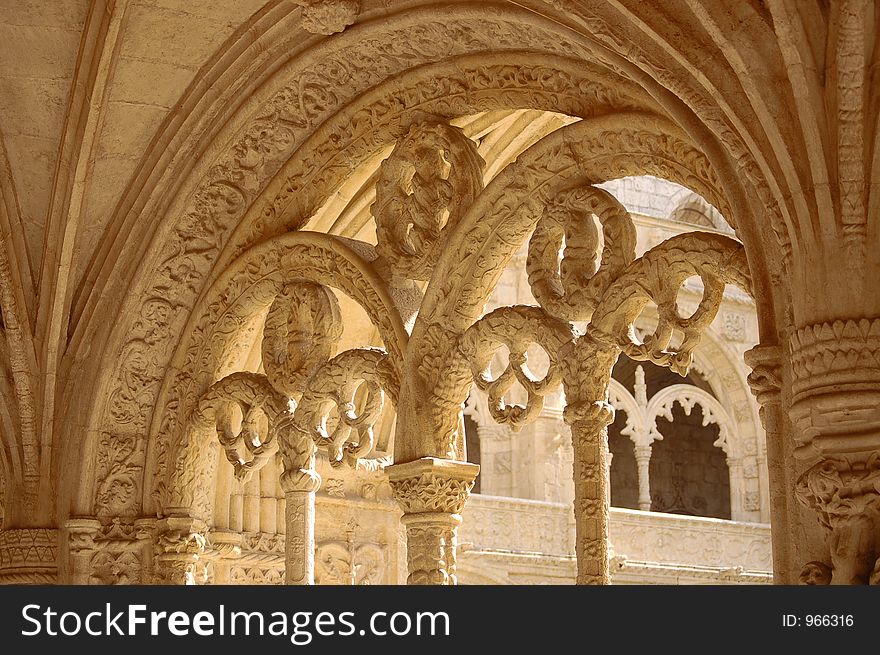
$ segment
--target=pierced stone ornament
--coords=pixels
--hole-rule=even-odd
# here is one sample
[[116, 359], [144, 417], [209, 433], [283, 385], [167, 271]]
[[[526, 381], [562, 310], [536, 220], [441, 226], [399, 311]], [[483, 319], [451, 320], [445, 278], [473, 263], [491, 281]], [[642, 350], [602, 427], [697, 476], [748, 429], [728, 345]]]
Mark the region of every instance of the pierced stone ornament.
[[[530, 240], [526, 267], [532, 292], [539, 303], [549, 314], [567, 321], [587, 321], [606, 288], [635, 258], [636, 236], [635, 226], [627, 210], [608, 192], [593, 186], [582, 186], [558, 192], [547, 205]], [[594, 217], [598, 218], [601, 229], [601, 236]]]
[[[494, 420], [518, 430], [529, 421], [538, 416], [543, 408], [545, 395], [559, 387], [563, 378], [558, 363], [558, 352], [562, 345], [573, 338], [571, 328], [566, 323], [547, 316], [539, 307], [514, 306], [497, 309], [481, 319], [465, 332], [460, 341], [460, 351], [470, 364], [476, 386], [489, 395], [489, 413]], [[545, 375], [539, 379], [527, 366], [527, 350], [533, 343], [542, 347], [549, 357], [549, 365]], [[509, 349], [509, 361], [503, 372], [493, 379], [489, 374], [490, 362], [503, 345]], [[518, 381], [527, 394], [526, 405], [506, 404], [504, 397]]]
[[266, 376], [247, 372], [236, 372], [222, 379], [209, 388], [200, 401], [195, 418], [195, 426], [213, 424], [216, 428], [218, 440], [234, 470], [235, 477], [242, 482], [248, 481], [253, 474], [265, 465], [279, 449], [274, 427], [281, 415], [287, 411], [287, 399], [272, 387]]
[[[375, 444], [373, 426], [381, 413], [386, 389], [396, 401], [397, 391], [388, 355], [380, 349], [351, 349], [343, 352], [325, 364], [314, 374], [294, 413], [292, 427], [311, 439], [317, 447], [326, 448], [331, 464], [345, 463], [355, 467], [358, 459], [365, 457], [373, 450]], [[329, 419], [334, 409], [336, 416], [334, 422]]]

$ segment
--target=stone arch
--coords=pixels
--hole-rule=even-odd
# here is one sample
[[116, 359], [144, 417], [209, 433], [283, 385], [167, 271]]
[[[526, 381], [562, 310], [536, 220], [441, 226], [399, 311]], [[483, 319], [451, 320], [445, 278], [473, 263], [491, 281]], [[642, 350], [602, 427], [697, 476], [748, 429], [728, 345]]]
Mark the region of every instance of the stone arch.
[[[441, 260], [434, 272], [413, 331], [413, 341], [429, 349], [464, 331], [476, 320], [509, 260], [532, 231], [548, 198], [561, 189], [578, 184], [599, 182], [628, 175], [651, 174], [678, 182], [710, 198], [716, 206], [727, 207], [725, 196], [714, 170], [702, 152], [690, 143], [686, 135], [665, 119], [642, 114], [617, 114], [579, 121], [557, 130], [525, 151], [489, 184], [450, 236], [446, 248], [458, 256]], [[414, 348], [408, 352], [408, 379], [432, 372], [447, 379], [445, 366], [426, 367], [422, 362], [437, 357], [433, 352], [419, 352]], [[404, 461], [416, 455], [415, 448], [441, 457], [436, 444], [400, 444], [395, 454]], [[448, 395], [439, 402], [453, 409], [465, 400], [467, 381], [458, 386], [445, 384]], [[424, 426], [414, 432], [420, 434], [443, 434], [450, 440], [455, 429], [451, 416], [445, 415], [443, 425]], [[439, 386], [440, 379], [428, 379], [427, 385]]]
[[[236, 217], [246, 209], [240, 180], [236, 183], [215, 180], [204, 195], [196, 198], [194, 212], [185, 216], [182, 222], [171, 235], [170, 253], [157, 262], [159, 285], [146, 292], [146, 295], [163, 296], [174, 295], [173, 289], [179, 289], [183, 294], [181, 301], [173, 307], [167, 306], [158, 312], [141, 308], [132, 311], [138, 318], [130, 329], [127, 344], [121, 346], [123, 370], [118, 371], [117, 380], [105, 380], [112, 390], [97, 396], [119, 395], [120, 387], [137, 385], [140, 389], [141, 408], [137, 413], [144, 416], [153, 410], [147, 400], [159, 382], [162, 371], [161, 363], [174, 345], [167, 340], [179, 329], [169, 328], [168, 322], [176, 319], [177, 323], [188, 315], [189, 297], [198, 292], [198, 281], [201, 275], [196, 269], [195, 260], [204, 258], [206, 252], [218, 252], [213, 249], [218, 236], [211, 224], [217, 213], [234, 226]], [[122, 439], [112, 430], [95, 428], [98, 447], [102, 450], [113, 449], [114, 453], [106, 458], [110, 466], [130, 468], [131, 462], [143, 448], [143, 443], [131, 443], [134, 436], [130, 434]], [[238, 207], [233, 213], [227, 216], [224, 208], [228, 200]], [[183, 245], [192, 239], [197, 243], [191, 254], [187, 252]], [[145, 426], [138, 425], [130, 432], [143, 434]], [[111, 446], [110, 441], [126, 441], [122, 448]], [[264, 212], [257, 215], [257, 224], [267, 221]], [[146, 341], [153, 355], [143, 356]], [[324, 195], [330, 195], [333, 187], [324, 187]], [[526, 84], [523, 99], [531, 92]], [[239, 147], [253, 147], [252, 140]], [[198, 213], [209, 211], [209, 219]], [[254, 175], [246, 171], [245, 181]], [[91, 504], [87, 499], [81, 499], [84, 504]], [[261, 236], [251, 235], [257, 242]], [[241, 254], [234, 248], [230, 248], [237, 254]], [[148, 368], [151, 370], [129, 370]], [[140, 333], [144, 336], [133, 336]]]
[[[173, 366], [164, 381], [160, 414], [156, 416], [153, 430], [157, 438], [148, 454], [146, 480], [155, 479], [145, 490], [144, 504], [150, 507], [149, 491], [158, 495], [164, 479], [182, 465], [197, 469], [188, 475], [178, 471], [190, 492], [180, 489], [171, 494], [177, 498], [194, 498], [195, 489], [206, 487], [211, 470], [209, 450], [212, 446], [211, 436], [179, 442], [179, 437], [203, 392], [215, 381], [240, 367], [243, 355], [253, 341], [253, 317], [261, 315], [275, 297], [283, 280], [306, 279], [338, 289], [358, 302], [378, 328], [391, 358], [392, 369], [399, 372], [408, 336], [396, 305], [384, 283], [366, 263], [375, 253], [354, 241], [351, 248], [320, 233], [294, 232], [269, 240], [249, 250], [214, 283], [193, 314], [191, 325], [179, 343]], [[175, 452], [182, 442], [189, 452]]]
[[725, 456], [727, 485], [729, 492], [729, 517], [733, 519], [745, 518], [747, 514], [743, 501], [741, 473], [744, 449], [732, 419], [720, 403], [710, 393], [691, 385], [674, 385], [664, 389], [651, 398], [646, 414], [648, 419], [648, 431], [652, 441], [664, 439], [657, 425], [658, 418], [666, 418], [674, 427], [673, 409], [675, 405], [680, 406], [686, 416], [690, 417], [695, 406], [701, 409], [703, 428], [714, 423], [718, 428], [718, 437], [712, 445], [722, 450]]
[[[256, 107], [271, 94], [267, 84], [256, 94], [247, 109], [241, 109], [239, 118], [228, 121], [225, 136], [209, 139], [211, 145], [198, 167], [166, 202], [174, 203], [162, 205], [170, 210], [161, 214], [169, 217], [157, 233], [156, 242], [174, 243], [178, 241], [174, 225], [194, 231], [201, 243], [213, 246], [227, 236], [211, 232], [212, 225], [195, 220], [193, 215], [181, 217], [186, 202], [191, 201], [205, 210], [235, 222], [234, 217], [251, 205], [260, 184], [272, 175], [270, 170], [282, 156], [276, 153], [266, 158], [259, 148], [273, 142], [271, 138], [254, 141], [254, 135], [263, 136], [263, 131], [273, 119], [271, 106], [266, 114], [257, 116]], [[189, 299], [177, 306], [163, 309], [160, 313], [172, 315], [158, 324], [138, 309], [130, 313], [137, 317], [133, 324], [121, 326], [110, 336], [101, 356], [97, 357], [95, 366], [119, 359], [122, 364], [118, 379], [101, 380], [93, 389], [95, 398], [119, 397], [114, 386], [121, 381], [122, 386], [135, 386], [141, 389], [139, 404], [148, 415], [156, 403], [150, 401], [162, 379], [143, 367], [146, 362], [167, 361], [167, 354], [173, 346], [163, 341], [165, 331], [173, 333], [187, 321], [190, 302], [204, 287], [205, 262], [216, 262], [212, 255], [207, 257], [208, 250], [181, 254], [180, 267], [172, 266], [156, 250], [142, 247], [153, 237], [138, 231], [122, 252], [134, 252], [142, 249], [150, 253], [135, 266], [128, 262], [120, 266], [121, 285], [127, 285], [133, 276], [132, 271], [155, 271], [160, 284], [151, 288], [160, 290], [165, 283], [185, 290]], [[353, 27], [337, 38], [318, 45], [303, 58], [326, 62], [325, 53], [361, 41], [382, 42], [375, 37], [388, 30], [399, 29], [404, 36], [386, 41], [411, 45], [417, 41], [411, 37], [422, 35], [424, 43], [443, 43], [432, 30], [469, 29], [466, 21], [489, 20], [462, 9], [462, 19], [459, 24], [450, 13], [441, 23], [433, 22], [438, 27], [427, 27], [420, 10], [408, 9], [379, 21], [372, 21], [366, 15], [364, 23]], [[485, 51], [502, 49], [507, 40], [497, 40], [498, 32], [516, 35], [509, 43], [522, 48], [524, 34], [541, 32], [546, 51], [561, 54], [577, 53], [583, 61], [596, 59], [595, 45], [576, 30], [566, 29], [559, 31], [562, 24], [519, 9], [506, 8], [493, 12], [494, 29], [487, 30], [494, 35]], [[113, 429], [116, 419], [110, 415], [105, 424], [101, 413], [113, 411], [96, 402], [89, 424], [90, 446], [81, 449], [71, 441], [71, 452], [93, 453], [97, 450], [106, 452], [103, 467], [141, 467], [143, 428], [139, 419], [119, 432]], [[607, 56], [598, 57], [603, 64], [619, 73], [625, 69], [641, 84], [659, 89], [657, 82], [636, 73], [633, 65], [625, 65], [625, 58], [614, 54], [611, 65]], [[79, 312], [93, 306], [101, 296], [112, 298], [109, 302], [118, 302], [118, 294], [104, 292], [103, 288], [96, 286], [93, 295], [78, 301]], [[706, 138], [705, 130], [693, 116], [686, 118], [682, 104], [665, 97], [674, 106], [680, 121]], [[273, 133], [281, 144], [293, 143], [308, 130], [295, 129], [294, 120], [284, 127], [285, 134]], [[226, 160], [221, 156], [211, 159], [221, 144], [234, 134], [242, 135], [239, 142], [229, 147]], [[100, 328], [86, 323], [84, 327], [77, 327], [75, 342], [83, 348], [85, 336]], [[294, 58], [277, 77], [274, 88], [279, 89], [285, 76], [292, 77], [298, 60]], [[138, 308], [143, 296], [142, 291], [131, 289], [128, 308]], [[165, 190], [157, 186], [149, 198], [144, 198], [139, 210], [148, 201], [156, 203]], [[379, 78], [389, 79], [397, 74], [392, 68], [377, 67]], [[87, 513], [92, 499], [80, 497], [73, 504]], [[114, 277], [109, 269], [102, 271], [95, 269], [94, 276], [106, 282]], [[731, 165], [721, 154], [722, 150], [717, 144], [712, 146], [721, 166]], [[244, 128], [240, 116], [255, 116], [251, 130]], [[339, 89], [344, 85], [330, 77], [325, 80], [328, 88]], [[138, 213], [132, 204], [126, 219], [130, 224]], [[323, 109], [331, 116], [338, 107], [329, 107], [339, 99], [334, 99]], [[317, 108], [323, 99], [312, 96], [310, 100]], [[144, 355], [146, 343], [156, 357]], [[348, 84], [354, 94], [360, 92], [356, 85]], [[725, 180], [728, 189], [739, 182]], [[422, 53], [428, 63], [435, 55]], [[410, 57], [403, 69], [411, 68], [413, 61]], [[461, 44], [469, 41], [452, 39], [452, 43]], [[381, 80], [363, 82], [367, 87]], [[731, 197], [744, 197], [741, 192]], [[141, 289], [151, 289], [146, 283]], [[201, 182], [201, 191], [195, 191]]]
[[703, 411], [703, 426], [711, 422], [719, 426], [719, 437], [715, 445], [723, 450], [728, 457], [735, 458], [740, 456], [739, 445], [732, 437], [731, 421], [726, 411], [712, 395], [705, 391], [691, 385], [673, 385], [662, 390], [656, 394], [649, 400], [648, 407], [645, 413], [649, 428], [648, 433], [652, 441], [662, 439], [656, 425], [657, 418], [664, 417], [671, 421], [671, 413], [673, 405], [678, 402], [689, 416], [693, 406], [699, 405]]

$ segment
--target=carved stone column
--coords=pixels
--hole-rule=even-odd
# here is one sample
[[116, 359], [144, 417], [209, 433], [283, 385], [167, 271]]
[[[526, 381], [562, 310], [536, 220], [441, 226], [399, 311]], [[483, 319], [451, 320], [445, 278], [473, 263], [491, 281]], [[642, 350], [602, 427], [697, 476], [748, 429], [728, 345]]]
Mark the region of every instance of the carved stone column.
[[578, 562], [578, 584], [610, 584], [608, 527], [610, 498], [607, 459], [607, 429], [614, 419], [614, 409], [607, 401], [611, 372], [620, 352], [618, 348], [600, 342], [587, 334], [562, 348], [560, 355], [567, 404], [563, 415], [566, 423], [571, 426], [574, 455], [573, 470], [575, 488], [576, 554]]
[[639, 509], [645, 511], [650, 511], [652, 503], [650, 491], [650, 482], [649, 478], [650, 460], [652, 452], [652, 445], [637, 445], [634, 448], [638, 474], [638, 501]]
[[157, 535], [154, 574], [156, 583], [168, 585], [190, 585], [203, 583], [207, 580], [206, 559], [207, 545], [205, 535], [207, 527], [203, 521], [189, 517], [168, 517], [157, 522]]
[[407, 583], [413, 585], [456, 585], [456, 549], [457, 529], [461, 522], [461, 514], [480, 468], [477, 464], [434, 458], [422, 458], [409, 463], [394, 465], [386, 469], [393, 492], [404, 513], [402, 519], [407, 535], [408, 573]]
[[773, 528], [771, 532], [774, 578], [777, 583], [785, 583], [790, 580], [791, 566], [788, 540], [789, 502], [792, 486], [789, 480], [786, 451], [786, 446], [783, 442], [781, 396], [781, 368], [782, 348], [774, 345], [759, 345], [744, 353], [744, 360], [753, 370], [748, 376], [748, 383], [760, 406], [759, 416], [766, 435], [767, 462], [770, 493], [771, 517]]
[[799, 501], [816, 512], [820, 523], [826, 531], [832, 584], [855, 584], [880, 583], [876, 565], [880, 551], [880, 360], [880, 319], [830, 322], [807, 326], [795, 332], [790, 343], [792, 363], [792, 401], [789, 414], [795, 428], [795, 457], [814, 463], [797, 479], [796, 494]]
[[880, 318], [836, 321], [806, 326], [796, 331], [790, 341], [792, 368], [792, 401], [789, 414], [795, 429], [795, 458], [814, 463], [797, 479], [796, 494], [799, 501], [816, 512], [820, 523], [826, 529], [833, 584], [855, 584], [880, 583], [880, 472]]
[[606, 460], [607, 428], [613, 421], [614, 409], [605, 401], [598, 401], [584, 411], [573, 412], [570, 404], [566, 409], [566, 421], [570, 416], [574, 451], [574, 461], [575, 499], [574, 508], [576, 523], [576, 551], [578, 562], [578, 584], [610, 584], [610, 575], [608, 565], [608, 480]]
[[53, 584], [57, 582], [58, 572], [58, 530], [51, 528], [15, 528], [0, 531], [0, 584]]
[[285, 553], [285, 582], [289, 585], [314, 585], [315, 523], [315, 493], [320, 488], [321, 477], [311, 468], [289, 472], [285, 471], [281, 477], [281, 486], [285, 493], [286, 504], [285, 509], [286, 532]]

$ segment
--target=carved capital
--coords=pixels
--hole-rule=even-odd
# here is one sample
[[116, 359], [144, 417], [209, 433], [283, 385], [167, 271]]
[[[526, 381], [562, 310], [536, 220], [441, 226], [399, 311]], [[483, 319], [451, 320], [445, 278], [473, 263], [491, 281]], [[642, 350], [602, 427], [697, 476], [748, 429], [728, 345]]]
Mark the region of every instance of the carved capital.
[[461, 521], [461, 514], [480, 468], [477, 464], [433, 458], [423, 458], [408, 463], [391, 466], [386, 469], [394, 495], [404, 512], [402, 520], [407, 530], [408, 584], [431, 585], [456, 585], [456, 549], [457, 529]]
[[85, 551], [90, 551], [94, 549], [96, 539], [100, 534], [101, 522], [95, 518], [72, 518], [67, 521], [65, 525], [67, 534], [67, 548], [68, 552], [71, 556], [75, 556]]
[[207, 541], [205, 537], [207, 526], [203, 521], [186, 517], [170, 517], [158, 522], [157, 527], [155, 576], [158, 584], [185, 585], [203, 583], [207, 577], [204, 556], [207, 550]]
[[[797, 481], [796, 494], [799, 501], [816, 512], [820, 522], [828, 532], [829, 555], [832, 563], [831, 584], [866, 584], [873, 579], [873, 571], [877, 568], [880, 554], [880, 453], [875, 453], [866, 460], [855, 458], [825, 458], [805, 471]], [[802, 574], [802, 578], [809, 573], [809, 563]], [[817, 578], [814, 570], [810, 578]]]
[[834, 528], [840, 521], [846, 521], [863, 514], [880, 512], [880, 453], [875, 453], [866, 460], [861, 460], [854, 458], [825, 458], [805, 471], [797, 481], [796, 494], [800, 502], [819, 513], [820, 522], [828, 529]]
[[795, 426], [798, 445], [795, 454], [801, 458], [848, 453], [867, 453], [880, 450], [880, 318], [868, 319], [839, 320], [807, 326], [795, 331], [790, 340], [793, 400], [789, 414]]
[[439, 513], [459, 515], [463, 509], [480, 468], [477, 464], [434, 458], [424, 458], [409, 463], [390, 466], [386, 469], [394, 495], [406, 515], [422, 513]]
[[781, 381], [781, 369], [782, 347], [774, 345], [758, 345], [744, 353], [745, 363], [752, 368], [752, 372], [748, 375], [747, 380], [753, 394], [762, 407], [770, 403], [778, 403], [780, 399]]
[[283, 472], [280, 477], [280, 483], [282, 488], [286, 493], [293, 492], [298, 492], [313, 493], [320, 489], [322, 480], [320, 475], [313, 469], [301, 468]]
[[19, 529], [0, 530], [0, 584], [53, 584], [57, 582], [58, 558], [58, 530], [51, 528], [23, 528]]

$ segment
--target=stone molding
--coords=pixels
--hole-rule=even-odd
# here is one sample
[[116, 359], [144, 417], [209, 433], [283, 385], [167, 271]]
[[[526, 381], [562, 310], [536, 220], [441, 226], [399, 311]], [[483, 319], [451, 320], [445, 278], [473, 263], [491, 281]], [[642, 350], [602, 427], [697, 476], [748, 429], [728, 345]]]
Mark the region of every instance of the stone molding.
[[57, 582], [59, 545], [59, 530], [52, 528], [15, 528], [0, 531], [0, 584], [53, 584]]

